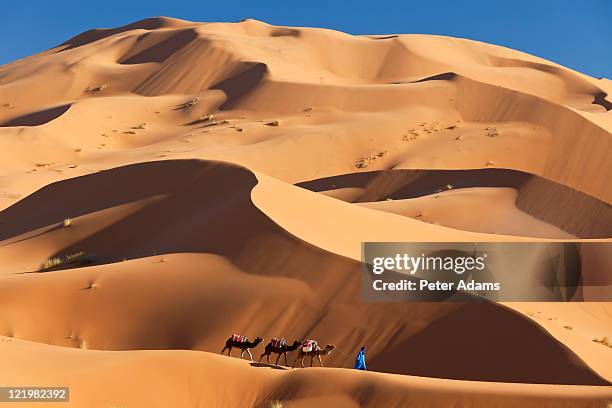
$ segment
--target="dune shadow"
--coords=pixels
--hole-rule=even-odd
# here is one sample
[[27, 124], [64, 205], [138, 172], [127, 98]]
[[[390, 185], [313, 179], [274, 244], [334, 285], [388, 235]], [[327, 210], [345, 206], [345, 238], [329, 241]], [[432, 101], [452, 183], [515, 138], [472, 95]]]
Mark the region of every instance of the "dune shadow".
[[[250, 195], [259, 180], [247, 169], [227, 163], [195, 160], [168, 160], [134, 164], [60, 181], [46, 186], [0, 212], [0, 240], [4, 244], [13, 237], [23, 238], [26, 233], [51, 225], [59, 225], [68, 217], [78, 228], [79, 217], [127, 204], [136, 205], [138, 209], [112, 224], [99, 229], [94, 233], [66, 245], [47, 257], [65, 259], [74, 253], [95, 254], [95, 264], [102, 264], [171, 253], [206, 253], [219, 255], [232, 260], [238, 268], [256, 274], [297, 278], [309, 284], [315, 284], [318, 278], [316, 274], [306, 274], [308, 269], [317, 265], [324, 270], [324, 265], [335, 267], [340, 273], [357, 270], [358, 263], [327, 253], [288, 233], [254, 205]], [[277, 250], [292, 255], [282, 258], [284, 269], [272, 262], [260, 262], [269, 245], [273, 245]], [[302, 258], [307, 256], [313, 264], [303, 265]], [[39, 238], [25, 238], [19, 245], [27, 245], [27, 240]]]
[[238, 102], [242, 98], [248, 94], [256, 88], [264, 77], [268, 72], [267, 64], [254, 62], [243, 62], [236, 69], [228, 78], [217, 83], [210, 89], [223, 91], [226, 95], [226, 101], [218, 108], [221, 110], [227, 110], [233, 108]]
[[48, 123], [61, 116], [71, 108], [71, 104], [66, 104], [26, 114], [12, 119], [0, 124], [0, 127], [27, 126], [39, 126]]
[[299, 37], [301, 33], [300, 32], [299, 30], [285, 27], [281, 27], [273, 30], [270, 34], [271, 37], [284, 37], [288, 36], [295, 37]]
[[49, 226], [43, 230], [35, 233], [20, 237], [19, 239], [13, 240], [4, 240], [0, 237], [0, 247], [11, 245], [17, 243], [26, 241], [26, 240], [42, 236], [50, 232], [56, 231], [62, 228], [62, 224], [58, 223], [58, 224]]
[[110, 29], [91, 29], [71, 38], [58, 46], [63, 48], [57, 52], [59, 52], [79, 47], [105, 38], [117, 34], [132, 30], [140, 29], [149, 30], [154, 30], [165, 26], [165, 18], [161, 17], [151, 17], [119, 27]]
[[397, 35], [385, 35], [383, 36], [369, 36], [368, 38], [372, 39], [373, 40], [379, 40], [394, 39], [400, 37]]
[[454, 188], [481, 187], [518, 187], [526, 181], [532, 175], [518, 171], [506, 169], [443, 170], [417, 170], [393, 170], [352, 173], [318, 179], [297, 183], [297, 186], [316, 192], [330, 190], [338, 188], [365, 188], [364, 194], [358, 198], [357, 202], [381, 201], [389, 198], [394, 199], [404, 199], [421, 197], [445, 190], [450, 184]]
[[453, 72], [445, 72], [447, 73], [442, 73], [431, 76], [417, 80], [411, 81], [400, 81], [392, 82], [392, 84], [413, 84], [432, 81], [450, 81], [454, 79], [459, 75]]
[[[211, 120], [204, 118], [200, 119], [197, 119], [190, 122], [184, 123], [180, 125], [185, 126], [193, 126], [203, 124], [207, 124], [205, 123], [210, 121]], [[201, 127], [206, 127], [206, 125], [205, 125]]]
[[602, 91], [602, 92], [597, 93], [594, 97], [592, 104], [600, 105], [601, 106], [607, 111], [608, 111], [612, 110], [612, 102], [609, 101], [605, 98], [609, 95], [608, 94]]
[[419, 80], [413, 81], [410, 83], [417, 83], [431, 81], [447, 81], [452, 80], [457, 77], [457, 74], [453, 72], [445, 72], [447, 73], [443, 73], [424, 78]]
[[[431, 377], [470, 380], [478, 380], [484, 371], [488, 381], [551, 384], [592, 385], [609, 386], [609, 382], [594, 372], [566, 346], [547, 334], [545, 329], [514, 311], [499, 305], [490, 303], [467, 303], [432, 323], [423, 330], [413, 336], [386, 349], [384, 353], [370, 359], [369, 366], [372, 370]], [[496, 321], [495, 330], [482, 323], [486, 321]], [[545, 366], [534, 362], [544, 360], [548, 362]], [[504, 350], [505, 355], [500, 356], [500, 350]]]
[[[135, 164], [103, 171], [50, 184], [0, 212], [0, 220], [3, 226], [0, 232], [0, 241], [50, 225], [61, 224], [65, 218], [75, 218], [106, 209], [155, 197], [161, 198], [114, 226], [101, 231], [79, 243], [84, 248], [89, 248], [92, 253], [97, 245], [111, 249], [102, 241], [112, 242], [111, 236], [115, 234], [122, 236], [124, 242], [135, 240], [148, 236], [153, 238], [153, 246], [162, 252], [201, 252], [207, 244], [220, 249], [213, 236], [207, 236], [196, 239], [190, 245], [187, 241], [163, 234], [163, 228], [170, 223], [200, 213], [204, 214], [200, 220], [194, 220], [191, 229], [219, 223], [214, 219], [226, 211], [222, 205], [235, 204], [251, 219], [261, 219], [250, 199], [250, 191], [257, 183], [255, 176], [246, 169], [221, 163], [204, 162], [196, 160], [170, 160]], [[245, 238], [245, 229], [236, 226], [238, 241]], [[212, 206], [210, 212], [201, 211], [204, 205]], [[102, 251], [102, 255], [111, 256], [110, 252]], [[67, 247], [63, 252], [70, 253], [71, 249]]]
[[492, 168], [490, 169], [455, 170], [433, 170], [403, 169], [344, 174], [297, 183], [297, 186], [316, 192], [327, 191], [343, 188], [360, 188], [364, 191], [352, 201], [357, 203], [382, 201], [388, 199], [396, 200], [409, 199], [432, 195], [450, 189], [482, 187], [506, 187], [516, 189], [518, 193], [515, 204], [518, 208], [526, 213], [580, 238], [612, 238], [612, 207], [606, 203], [587, 194], [539, 176], [510, 169]]
[[262, 363], [256, 362], [252, 362], [251, 361], [250, 366], [260, 368], [269, 368], [277, 370], [290, 370], [290, 368], [284, 366], [280, 366], [272, 364]]
[[[187, 29], [179, 32], [143, 50], [128, 58], [120, 60], [118, 64], [129, 65], [154, 62], [159, 63], [163, 62], [176, 52], [197, 38], [197, 33], [191, 29]], [[138, 41], [143, 41], [151, 33], [145, 33]]]
[[522, 60], [518, 59], [495, 56], [490, 56], [491, 63], [498, 67], [516, 67], [530, 69], [540, 71], [555, 76], [559, 79], [564, 82], [566, 89], [574, 89], [577, 93], [592, 95], [593, 99], [592, 104], [601, 106], [607, 111], [612, 110], [612, 103], [606, 99], [607, 93], [590, 83], [579, 75], [564, 68], [543, 63]]

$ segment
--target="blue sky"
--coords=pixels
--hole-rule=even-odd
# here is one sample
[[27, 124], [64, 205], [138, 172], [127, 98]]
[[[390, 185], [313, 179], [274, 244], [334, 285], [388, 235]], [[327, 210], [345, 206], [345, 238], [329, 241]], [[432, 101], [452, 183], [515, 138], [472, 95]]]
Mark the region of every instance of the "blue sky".
[[506, 46], [537, 55], [593, 76], [612, 78], [612, 0], [547, 0], [471, 1], [447, 0], [430, 1], [390, 0], [348, 1], [290, 0], [282, 1], [260, 0], [243, 1], [233, 0], [198, 1], [190, 0], [101, 0], [97, 1], [79, 0], [2, 0], [2, 21], [0, 28], [0, 65], [54, 46], [87, 29], [118, 26], [147, 17], [163, 15], [195, 21], [235, 21], [245, 18], [255, 18], [272, 24], [281, 25], [326, 27], [354, 34], [421, 33], [448, 35], [473, 39]]

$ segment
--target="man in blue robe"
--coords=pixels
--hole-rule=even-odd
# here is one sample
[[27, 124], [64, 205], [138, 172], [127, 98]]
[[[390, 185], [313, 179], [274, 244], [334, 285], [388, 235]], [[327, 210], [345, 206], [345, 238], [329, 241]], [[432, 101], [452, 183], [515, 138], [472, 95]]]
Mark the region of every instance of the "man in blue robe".
[[358, 354], [353, 368], [355, 369], [362, 370], [366, 370], [365, 355], [365, 351], [366, 347], [364, 345], [360, 350]]

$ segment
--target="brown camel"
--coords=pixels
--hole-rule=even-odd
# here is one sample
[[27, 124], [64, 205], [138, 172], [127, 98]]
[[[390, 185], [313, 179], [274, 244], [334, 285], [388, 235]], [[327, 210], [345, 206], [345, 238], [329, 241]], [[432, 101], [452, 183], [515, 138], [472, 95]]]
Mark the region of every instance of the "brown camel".
[[312, 351], [304, 352], [301, 346], [298, 350], [298, 355], [294, 361], [293, 368], [295, 368], [295, 364], [299, 358], [301, 365], [301, 367], [304, 368], [304, 358], [307, 356], [311, 356], [310, 365], [312, 368], [314, 356], [316, 355], [319, 361], [321, 367], [323, 367], [321, 356], [324, 355], [329, 355], [333, 350], [336, 347], [328, 344], [323, 350], [317, 345]]
[[267, 362], [270, 363], [270, 355], [273, 353], [278, 354], [275, 364], [277, 366], [281, 355], [284, 355], [285, 361], [285, 365], [288, 367], [287, 353], [293, 351], [297, 349], [301, 346], [302, 342], [297, 340], [291, 345], [285, 344], [279, 347], [274, 347], [271, 341], [266, 345], [264, 353], [260, 357], [260, 363], [264, 356], [267, 356]]
[[237, 348], [241, 350], [240, 358], [242, 359], [243, 355], [246, 350], [249, 356], [251, 361], [253, 361], [252, 355], [249, 349], [256, 347], [259, 343], [263, 342], [263, 338], [259, 337], [256, 337], [253, 342], [250, 342], [246, 336], [241, 336], [243, 341], [238, 341], [234, 339], [238, 336], [235, 335], [227, 339], [224, 347], [221, 352], [222, 355], [228, 348], [228, 356], [232, 356], [231, 355], [232, 348]]

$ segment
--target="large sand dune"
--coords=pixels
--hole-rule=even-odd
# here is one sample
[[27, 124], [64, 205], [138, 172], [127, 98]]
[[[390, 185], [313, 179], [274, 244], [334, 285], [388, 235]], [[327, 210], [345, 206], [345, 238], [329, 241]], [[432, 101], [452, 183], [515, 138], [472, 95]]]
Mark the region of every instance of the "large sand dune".
[[[150, 18], [119, 28], [87, 31], [54, 48], [0, 68], [0, 327], [1, 385], [70, 384], [74, 406], [266, 406], [279, 399], [287, 406], [603, 406], [612, 396], [612, 348], [592, 339], [612, 338], [612, 305], [602, 302], [559, 304], [368, 303], [362, 300], [360, 288], [360, 242], [365, 241], [465, 241], [610, 240], [612, 236], [612, 105], [610, 80], [598, 80], [519, 51], [462, 39], [421, 35], [354, 36], [323, 29], [276, 27], [252, 19], [237, 23], [197, 23], [167, 18]], [[339, 348], [324, 361], [335, 369], [280, 370], [215, 355], [232, 332], [293, 340], [313, 337]], [[609, 253], [594, 250], [583, 257], [586, 300], [609, 299], [612, 289]], [[367, 344], [371, 374], [347, 370], [361, 344]], [[106, 396], [96, 387], [102, 381], [111, 385]]]

